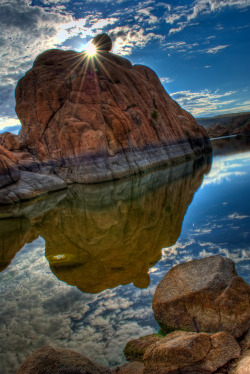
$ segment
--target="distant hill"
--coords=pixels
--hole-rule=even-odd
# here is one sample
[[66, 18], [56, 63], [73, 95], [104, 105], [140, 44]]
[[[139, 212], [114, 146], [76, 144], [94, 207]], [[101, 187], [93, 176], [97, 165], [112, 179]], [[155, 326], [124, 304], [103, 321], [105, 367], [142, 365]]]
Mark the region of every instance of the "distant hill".
[[197, 123], [205, 128], [209, 134], [210, 138], [240, 134], [250, 135], [250, 112], [246, 112], [242, 113], [227, 114], [213, 117], [205, 118], [196, 118]]

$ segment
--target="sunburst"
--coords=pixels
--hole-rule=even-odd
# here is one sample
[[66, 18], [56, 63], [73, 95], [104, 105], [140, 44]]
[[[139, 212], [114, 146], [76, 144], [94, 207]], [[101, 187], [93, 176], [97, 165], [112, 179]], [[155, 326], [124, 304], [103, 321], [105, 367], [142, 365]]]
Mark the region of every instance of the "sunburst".
[[86, 52], [89, 57], [94, 56], [96, 53], [96, 48], [91, 42], [89, 43], [88, 44], [86, 48]]

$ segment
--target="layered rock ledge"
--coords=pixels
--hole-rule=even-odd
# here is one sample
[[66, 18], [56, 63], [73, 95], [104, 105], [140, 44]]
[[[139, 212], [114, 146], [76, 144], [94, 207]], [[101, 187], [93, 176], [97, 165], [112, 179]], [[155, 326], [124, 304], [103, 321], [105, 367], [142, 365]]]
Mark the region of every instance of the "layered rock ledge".
[[[18, 83], [16, 90], [16, 112], [23, 126], [18, 136], [6, 132], [0, 136], [0, 189], [15, 184], [21, 179], [23, 170], [44, 175], [55, 175], [62, 180], [57, 182], [57, 189], [63, 188], [63, 182], [94, 183], [123, 178], [162, 165], [166, 165], [197, 157], [211, 148], [209, 139], [205, 130], [197, 124], [193, 117], [179, 106], [165, 91], [158, 77], [150, 68], [140, 65], [132, 65], [128, 60], [102, 49], [93, 57], [88, 57], [86, 53], [79, 53], [72, 51], [48, 50], [37, 57], [33, 66]], [[5, 199], [0, 198], [0, 204], [7, 204], [30, 198], [41, 193], [31, 186], [27, 195], [13, 195], [14, 191], [5, 191]], [[55, 189], [55, 180], [47, 180], [47, 191]]]

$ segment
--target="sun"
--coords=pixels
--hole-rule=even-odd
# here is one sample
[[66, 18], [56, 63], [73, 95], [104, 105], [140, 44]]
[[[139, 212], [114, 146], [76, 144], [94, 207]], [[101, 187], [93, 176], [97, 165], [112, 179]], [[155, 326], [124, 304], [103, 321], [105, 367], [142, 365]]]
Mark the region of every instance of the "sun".
[[96, 53], [96, 48], [92, 43], [88, 43], [86, 48], [86, 52], [88, 55], [89, 56], [94, 56]]

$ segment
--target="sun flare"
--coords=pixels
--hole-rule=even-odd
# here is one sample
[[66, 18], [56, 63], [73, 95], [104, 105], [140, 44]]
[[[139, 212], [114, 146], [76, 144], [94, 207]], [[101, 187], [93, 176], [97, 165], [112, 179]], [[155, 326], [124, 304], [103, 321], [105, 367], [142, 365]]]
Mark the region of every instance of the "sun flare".
[[91, 43], [89, 43], [86, 48], [86, 52], [88, 55], [89, 56], [94, 56], [96, 53], [96, 47]]

